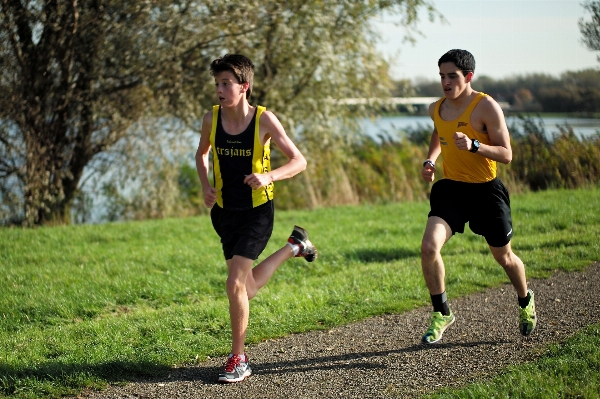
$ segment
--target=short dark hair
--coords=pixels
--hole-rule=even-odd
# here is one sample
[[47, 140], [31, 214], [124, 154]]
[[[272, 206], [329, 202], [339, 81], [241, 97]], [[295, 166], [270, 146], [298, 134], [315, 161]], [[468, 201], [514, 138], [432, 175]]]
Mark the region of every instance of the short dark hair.
[[248, 57], [238, 54], [227, 54], [212, 61], [210, 65], [210, 71], [212, 76], [215, 76], [221, 72], [228, 71], [234, 74], [239, 83], [248, 83], [249, 85], [248, 89], [246, 92], [246, 98], [249, 99], [252, 92], [254, 72], [254, 65]]
[[457, 49], [452, 49], [445, 53], [438, 61], [438, 68], [442, 63], [449, 62], [453, 62], [462, 72], [464, 77], [470, 72], [474, 72], [475, 68], [475, 60], [473, 55], [469, 52], [465, 50]]

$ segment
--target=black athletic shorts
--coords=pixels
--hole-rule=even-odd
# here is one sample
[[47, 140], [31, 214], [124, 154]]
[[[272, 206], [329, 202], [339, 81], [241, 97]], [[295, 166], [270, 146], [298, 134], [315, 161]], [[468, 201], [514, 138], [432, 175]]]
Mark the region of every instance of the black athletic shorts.
[[469, 222], [470, 229], [475, 233], [484, 237], [489, 245], [493, 247], [503, 247], [509, 243], [513, 235], [509, 193], [500, 179], [496, 178], [486, 183], [468, 183], [444, 179], [440, 180], [433, 185], [430, 197], [431, 210], [428, 216], [438, 216], [448, 223], [452, 230], [452, 234], [464, 232], [465, 223]]
[[273, 201], [268, 201], [267, 203], [247, 210], [228, 210], [221, 208], [215, 203], [211, 211], [211, 219], [214, 228], [221, 240], [224, 255], [226, 260], [231, 259], [235, 254], [255, 261], [265, 248], [272, 234], [274, 221], [274, 210]]

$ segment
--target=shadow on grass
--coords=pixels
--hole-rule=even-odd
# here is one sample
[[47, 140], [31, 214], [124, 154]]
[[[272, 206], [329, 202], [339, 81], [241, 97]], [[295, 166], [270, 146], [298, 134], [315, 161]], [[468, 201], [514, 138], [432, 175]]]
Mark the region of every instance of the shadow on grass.
[[45, 384], [52, 384], [57, 391], [64, 391], [80, 390], [93, 384], [129, 382], [152, 379], [168, 374], [171, 368], [167, 366], [150, 363], [136, 363], [124, 361], [114, 361], [97, 364], [67, 364], [60, 362], [47, 362], [37, 368], [16, 368], [12, 366], [0, 363], [0, 395], [12, 395], [19, 391], [23, 390], [23, 386], [27, 385], [27, 391], [35, 391], [37, 385], [41, 390], [46, 391]]
[[374, 262], [372, 263], [389, 262], [410, 258], [420, 257], [420, 248], [412, 249], [397, 247], [398, 248], [374, 249], [357, 249], [343, 253], [344, 257], [351, 260], [356, 260], [367, 263]]
[[590, 244], [585, 241], [579, 240], [560, 238], [561, 239], [551, 240], [541, 243], [533, 243], [529, 244], [525, 243], [518, 243], [515, 247], [522, 251], [526, 251], [541, 250], [545, 248], [555, 251], [559, 248], [564, 248], [586, 246]]

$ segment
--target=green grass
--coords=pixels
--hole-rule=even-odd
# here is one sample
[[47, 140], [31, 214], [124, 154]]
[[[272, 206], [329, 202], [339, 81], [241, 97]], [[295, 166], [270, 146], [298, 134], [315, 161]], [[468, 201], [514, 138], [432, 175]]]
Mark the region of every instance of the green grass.
[[[52, 397], [77, 393], [84, 387], [98, 388], [138, 377], [165, 374], [174, 364], [190, 364], [227, 353], [231, 346], [225, 289], [226, 270], [219, 243], [207, 216], [193, 218], [49, 228], [0, 230], [0, 266], [3, 276], [0, 283], [0, 396], [15, 398]], [[420, 269], [420, 242], [428, 211], [427, 202], [371, 206], [326, 208], [312, 211], [277, 211], [274, 234], [265, 252], [265, 256], [284, 244], [294, 223], [306, 227], [319, 248], [320, 260], [310, 264], [295, 258], [285, 264], [252, 302], [248, 343], [314, 329], [328, 328], [377, 314], [403, 312], [430, 302]], [[512, 248], [526, 262], [528, 277], [546, 277], [556, 270], [578, 270], [600, 259], [600, 188], [583, 190], [557, 190], [512, 197], [515, 234]], [[503, 269], [494, 262], [483, 239], [469, 232], [452, 239], [444, 249], [448, 291], [455, 297], [507, 282]]]

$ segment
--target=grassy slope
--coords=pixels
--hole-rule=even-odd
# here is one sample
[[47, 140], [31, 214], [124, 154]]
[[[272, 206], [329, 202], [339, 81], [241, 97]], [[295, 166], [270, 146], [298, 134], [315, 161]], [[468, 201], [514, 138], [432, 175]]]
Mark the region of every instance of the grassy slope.
[[[207, 217], [28, 230], [0, 229], [0, 266], [5, 277], [0, 282], [0, 394], [18, 397], [56, 396], [91, 386], [126, 380], [136, 375], [150, 375], [165, 372], [172, 364], [194, 363], [210, 355], [222, 355], [229, 350], [227, 299], [223, 288], [226, 272], [218, 240]], [[296, 332], [328, 327], [385, 312], [400, 312], [429, 303], [420, 268], [419, 247], [428, 208], [426, 202], [371, 206], [330, 208], [311, 211], [277, 212], [275, 232], [265, 254], [271, 253], [284, 243], [294, 223], [307, 227], [320, 252], [320, 259], [311, 265], [298, 258], [285, 264], [251, 304], [252, 315], [248, 343]], [[542, 192], [513, 198], [514, 248], [528, 266], [528, 277], [545, 277], [557, 269], [576, 270], [600, 259], [600, 214], [600, 189]], [[495, 264], [482, 238], [469, 233], [451, 240], [444, 250], [448, 288], [455, 297], [507, 281], [502, 269]]]

